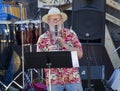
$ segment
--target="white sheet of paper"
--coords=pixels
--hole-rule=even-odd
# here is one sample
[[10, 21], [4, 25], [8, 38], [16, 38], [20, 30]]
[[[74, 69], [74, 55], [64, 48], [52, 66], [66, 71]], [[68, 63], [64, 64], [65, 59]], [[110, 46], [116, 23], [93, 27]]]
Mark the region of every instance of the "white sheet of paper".
[[77, 53], [77, 51], [72, 51], [71, 54], [72, 59], [72, 63], [73, 67], [79, 67], [79, 63]]

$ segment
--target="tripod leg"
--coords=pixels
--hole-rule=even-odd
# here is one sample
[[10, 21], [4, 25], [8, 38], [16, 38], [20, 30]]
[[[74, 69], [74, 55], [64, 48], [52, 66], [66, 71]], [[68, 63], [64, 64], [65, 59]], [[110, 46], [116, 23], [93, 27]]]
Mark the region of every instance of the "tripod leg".
[[24, 88], [25, 91], [27, 91], [29, 88], [29, 91], [35, 91], [33, 84], [30, 79], [29, 75], [28, 75], [30, 71], [30, 74], [32, 70], [31, 68], [28, 72], [28, 74], [26, 74], [25, 76], [26, 80], [25, 78], [26, 82], [24, 83], [26, 84]]
[[7, 86], [0, 81], [0, 83], [5, 89], [6, 87]]
[[6, 90], [14, 83], [22, 89], [23, 87], [18, 84], [15, 80], [22, 74], [22, 72], [18, 74], [8, 86], [6, 86], [5, 90]]

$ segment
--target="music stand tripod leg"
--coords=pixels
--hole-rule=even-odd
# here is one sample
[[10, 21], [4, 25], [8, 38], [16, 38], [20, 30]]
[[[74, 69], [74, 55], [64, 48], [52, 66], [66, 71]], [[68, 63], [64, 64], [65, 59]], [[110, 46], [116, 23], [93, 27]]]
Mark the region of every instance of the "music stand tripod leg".
[[38, 70], [34, 68], [33, 67], [31, 74], [32, 75], [31, 79], [32, 81], [33, 75], [33, 71], [38, 74], [38, 76], [40, 79], [42, 83], [46, 80], [44, 79], [43, 74], [43, 68], [41, 68], [41, 73], [39, 69]]
[[29, 68], [27, 73], [29, 76], [31, 84], [33, 81], [33, 72], [34, 70], [37, 74], [37, 70], [36, 72], [35, 68], [31, 68], [30, 70]]

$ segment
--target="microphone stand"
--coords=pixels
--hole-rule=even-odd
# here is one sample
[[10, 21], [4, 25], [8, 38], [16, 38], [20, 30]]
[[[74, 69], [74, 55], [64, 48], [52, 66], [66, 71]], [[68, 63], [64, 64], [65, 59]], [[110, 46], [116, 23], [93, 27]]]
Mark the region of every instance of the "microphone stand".
[[[24, 42], [24, 38], [23, 33], [24, 31], [22, 23], [22, 5], [23, 7], [22, 3], [21, 3], [17, 2], [19, 3], [15, 3], [20, 6], [20, 17], [21, 21], [20, 19], [21, 23], [20, 26], [21, 34], [21, 38], [22, 52], [22, 57], [21, 55], [22, 63], [22, 72], [19, 73], [14, 79], [11, 83], [11, 84], [14, 83], [17, 85], [22, 89], [24, 89], [25, 85], [24, 87], [24, 78], [25, 74], [24, 69], [24, 44], [23, 46]], [[16, 82], [15, 81], [22, 73], [22, 86]]]
[[22, 74], [23, 82], [22, 80], [23, 83], [22, 84], [24, 89], [24, 40], [23, 36], [24, 38], [23, 33], [24, 31], [22, 29], [22, 5], [23, 4], [19, 3], [20, 7], [20, 13], [21, 23], [21, 27], [22, 33], [21, 31], [22, 34], [21, 35], [22, 39], [21, 37], [22, 41]]

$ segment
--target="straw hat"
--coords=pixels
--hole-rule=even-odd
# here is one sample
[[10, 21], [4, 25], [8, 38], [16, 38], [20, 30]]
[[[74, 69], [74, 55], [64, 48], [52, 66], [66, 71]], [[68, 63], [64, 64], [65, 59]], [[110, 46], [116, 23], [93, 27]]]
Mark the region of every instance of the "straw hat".
[[60, 14], [62, 17], [64, 23], [67, 19], [67, 15], [64, 13], [59, 11], [61, 10], [57, 9], [59, 8], [53, 7], [48, 11], [48, 14], [47, 14], [42, 17], [42, 21], [46, 23], [48, 23], [48, 16], [51, 15]]

